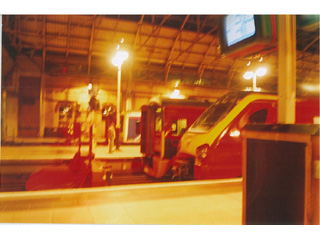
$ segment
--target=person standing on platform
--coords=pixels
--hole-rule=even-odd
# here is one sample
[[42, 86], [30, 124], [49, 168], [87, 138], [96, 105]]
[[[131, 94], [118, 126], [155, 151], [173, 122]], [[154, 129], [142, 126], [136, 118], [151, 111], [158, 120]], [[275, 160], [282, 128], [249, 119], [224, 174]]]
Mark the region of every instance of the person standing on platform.
[[109, 149], [109, 153], [112, 153], [114, 145], [115, 135], [115, 126], [113, 120], [110, 124], [110, 125], [108, 129], [108, 141]]

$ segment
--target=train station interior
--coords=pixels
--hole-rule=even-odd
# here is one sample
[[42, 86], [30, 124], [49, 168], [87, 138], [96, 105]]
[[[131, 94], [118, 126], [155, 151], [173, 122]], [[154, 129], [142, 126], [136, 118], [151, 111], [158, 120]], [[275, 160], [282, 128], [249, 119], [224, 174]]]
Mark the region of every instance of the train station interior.
[[[1, 147], [0, 176], [0, 225], [11, 227], [17, 224], [63, 225], [100, 226], [128, 226], [135, 226], [143, 233], [141, 226], [221, 226], [223, 232], [228, 230], [222, 226], [248, 225], [262, 226], [287, 225], [320, 225], [319, 208], [319, 132], [320, 128], [319, 101], [320, 86], [319, 77], [319, 15], [315, 14], [198, 14], [140, 14], [136, 13], [82, 14], [19, 14], [3, 13], [0, 9], [1, 40]], [[179, 229], [194, 237], [194, 230], [186, 228]], [[308, 229], [312, 233], [319, 232], [319, 228]], [[155, 234], [145, 229], [150, 238]]]

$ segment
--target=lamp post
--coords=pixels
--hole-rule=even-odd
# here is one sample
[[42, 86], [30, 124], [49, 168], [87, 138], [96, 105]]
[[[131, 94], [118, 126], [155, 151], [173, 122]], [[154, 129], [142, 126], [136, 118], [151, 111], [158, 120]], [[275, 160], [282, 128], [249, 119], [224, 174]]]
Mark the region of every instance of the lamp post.
[[252, 77], [253, 81], [253, 88], [252, 86], [253, 91], [259, 91], [260, 89], [256, 87], [257, 76], [259, 76], [260, 77], [265, 75], [267, 71], [267, 69], [263, 67], [258, 68], [255, 72], [249, 71], [247, 71], [243, 76], [245, 79], [250, 80]]
[[116, 144], [116, 149], [119, 150], [120, 144], [119, 138], [120, 128], [120, 112], [121, 94], [121, 67], [123, 63], [128, 57], [128, 52], [124, 51], [117, 51], [115, 57], [112, 59], [112, 63], [113, 65], [118, 67], [117, 84], [117, 104], [116, 123], [116, 136], [115, 140]]

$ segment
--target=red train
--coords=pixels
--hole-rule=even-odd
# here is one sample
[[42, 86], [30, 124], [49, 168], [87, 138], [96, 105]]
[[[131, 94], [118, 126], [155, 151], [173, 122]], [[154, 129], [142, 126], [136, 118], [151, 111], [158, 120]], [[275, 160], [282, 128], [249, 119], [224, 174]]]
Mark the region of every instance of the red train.
[[[178, 152], [174, 160], [172, 170], [174, 175], [183, 178], [207, 179], [230, 178], [242, 176], [242, 148], [241, 129], [248, 123], [255, 124], [261, 123], [272, 124], [278, 122], [277, 116], [278, 96], [273, 94], [248, 92], [231, 92], [222, 97], [197, 119], [184, 135], [181, 139], [178, 148]], [[319, 98], [296, 98], [296, 124], [303, 124], [315, 123], [319, 121]]]
[[142, 106], [141, 111], [141, 120], [140, 124], [141, 134], [141, 152], [144, 156], [144, 170], [147, 174], [156, 178], [160, 178], [164, 176], [172, 166], [172, 157], [176, 155], [178, 143], [184, 133], [191, 125], [210, 105], [209, 101], [204, 101], [185, 99], [179, 99], [159, 98], [158, 100], [152, 101], [147, 105]]

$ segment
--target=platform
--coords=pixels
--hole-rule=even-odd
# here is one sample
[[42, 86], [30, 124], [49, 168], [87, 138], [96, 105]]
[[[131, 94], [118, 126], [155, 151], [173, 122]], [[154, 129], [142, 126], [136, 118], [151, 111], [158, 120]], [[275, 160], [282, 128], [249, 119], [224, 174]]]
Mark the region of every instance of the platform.
[[[8, 139], [4, 142], [2, 142], [3, 144], [8, 145], [22, 146], [23, 145], [64, 145], [66, 142], [66, 138], [60, 137], [15, 137], [17, 138], [9, 139]], [[97, 138], [99, 139], [95, 139], [98, 144], [105, 144], [106, 140], [105, 138]], [[87, 138], [83, 140], [82, 143], [88, 144], [89, 139]], [[71, 143], [77, 142], [73, 139], [72, 138]]]
[[0, 193], [0, 206], [1, 210], [0, 223], [53, 223], [96, 224], [159, 224], [226, 225], [237, 225], [241, 224], [242, 193], [242, 179], [230, 179], [228, 180], [196, 181], [165, 183], [140, 184], [128, 186], [116, 186], [87, 189], [55, 190], [32, 192], [28, 192]]
[[[74, 155], [78, 150], [78, 146], [68, 146], [60, 145], [62, 146], [52, 145], [26, 145], [18, 146], [15, 145], [11, 146], [1, 146], [1, 161], [14, 160], [45, 160], [57, 160], [72, 159]], [[121, 145], [119, 149], [114, 151], [111, 153], [108, 152], [108, 145], [98, 145], [93, 151], [95, 154], [95, 159], [121, 159], [142, 157], [142, 154], [140, 152], [140, 145]], [[86, 154], [89, 148], [87, 144], [81, 147], [81, 153]]]
[[[38, 145], [37, 145], [15, 146], [1, 146], [0, 150], [1, 154], [0, 165], [0, 192], [13, 191], [22, 191], [30, 175], [45, 168], [51, 167], [55, 167], [69, 164], [71, 160], [78, 150], [77, 146]], [[108, 145], [99, 145], [93, 151], [95, 154], [95, 164], [92, 165], [99, 167], [104, 166], [110, 166], [114, 174], [119, 173], [143, 172], [142, 161], [142, 156], [140, 152], [140, 146], [136, 145], [121, 145], [119, 150], [116, 150], [111, 153], [108, 152]], [[81, 148], [81, 156], [88, 156], [89, 145], [86, 145]]]

